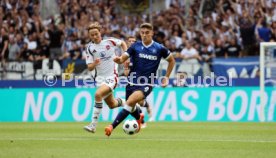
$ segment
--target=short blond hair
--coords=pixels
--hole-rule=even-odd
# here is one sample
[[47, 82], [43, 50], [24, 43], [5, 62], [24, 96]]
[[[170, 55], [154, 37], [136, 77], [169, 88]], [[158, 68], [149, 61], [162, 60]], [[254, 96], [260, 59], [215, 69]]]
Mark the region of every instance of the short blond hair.
[[94, 22], [90, 24], [87, 29], [88, 31], [92, 29], [98, 29], [100, 31], [102, 27], [98, 22]]
[[152, 30], [153, 30], [153, 28], [152, 24], [148, 23], [144, 23], [140, 25], [140, 30], [142, 28], [146, 28]]

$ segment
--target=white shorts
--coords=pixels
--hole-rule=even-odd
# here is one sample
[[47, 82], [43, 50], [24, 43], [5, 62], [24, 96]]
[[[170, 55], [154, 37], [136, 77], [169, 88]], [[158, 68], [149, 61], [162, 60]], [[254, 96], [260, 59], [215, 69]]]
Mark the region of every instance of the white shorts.
[[97, 86], [100, 86], [104, 84], [105, 85], [106, 85], [111, 88], [112, 91], [116, 88], [118, 80], [118, 78], [116, 77], [110, 77], [97, 81]]

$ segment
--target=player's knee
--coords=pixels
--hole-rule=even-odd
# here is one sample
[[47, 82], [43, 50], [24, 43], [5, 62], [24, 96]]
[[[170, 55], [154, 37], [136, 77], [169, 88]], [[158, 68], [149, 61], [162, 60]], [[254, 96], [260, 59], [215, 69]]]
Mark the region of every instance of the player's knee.
[[102, 98], [102, 94], [100, 92], [96, 92], [95, 95], [95, 99], [97, 100], [101, 100]]
[[136, 102], [132, 101], [128, 101], [125, 103], [129, 106], [134, 107], [136, 104]]
[[137, 103], [141, 106], [144, 106], [144, 100], [142, 100]]

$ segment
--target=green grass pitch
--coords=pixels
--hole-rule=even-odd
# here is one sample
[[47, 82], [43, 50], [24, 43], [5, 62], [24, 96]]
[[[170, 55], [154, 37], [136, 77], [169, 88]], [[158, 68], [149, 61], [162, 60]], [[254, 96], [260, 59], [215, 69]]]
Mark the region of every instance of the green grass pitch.
[[109, 138], [104, 135], [104, 127], [108, 124], [105, 122], [100, 122], [96, 134], [88, 133], [81, 128], [88, 123], [82, 122], [77, 123], [0, 123], [0, 158], [91, 158], [170, 158], [262, 158], [276, 158], [276, 123], [207, 123], [185, 122], [149, 122], [147, 128], [141, 130], [138, 134], [131, 136], [125, 134], [120, 126], [115, 130]]

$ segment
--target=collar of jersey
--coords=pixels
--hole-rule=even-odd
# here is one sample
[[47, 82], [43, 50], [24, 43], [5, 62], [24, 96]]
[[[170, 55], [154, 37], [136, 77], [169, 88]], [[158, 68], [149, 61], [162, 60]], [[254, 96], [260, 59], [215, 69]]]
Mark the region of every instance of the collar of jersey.
[[147, 47], [143, 42], [142, 40], [142, 42], [143, 46], [147, 48], [149, 48], [154, 42], [152, 39], [151, 45], [150, 43]]

